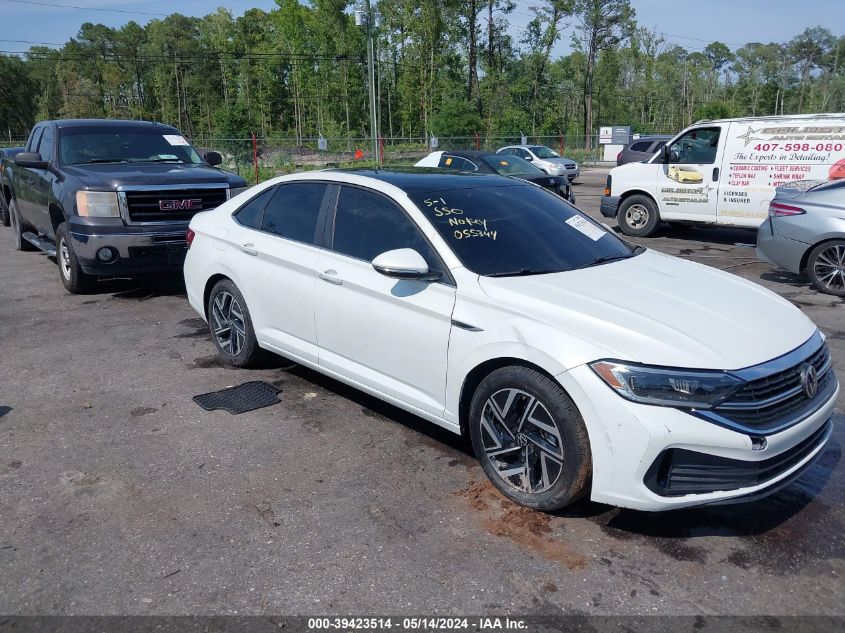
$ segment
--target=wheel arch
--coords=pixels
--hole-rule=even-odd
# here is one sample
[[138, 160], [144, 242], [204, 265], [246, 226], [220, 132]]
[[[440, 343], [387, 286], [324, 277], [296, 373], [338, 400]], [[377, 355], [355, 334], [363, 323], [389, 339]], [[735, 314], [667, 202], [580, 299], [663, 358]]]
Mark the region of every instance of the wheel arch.
[[806, 249], [801, 258], [800, 263], [799, 271], [803, 273], [807, 272], [807, 266], [810, 254], [816, 247], [826, 243], [838, 240], [845, 240], [845, 236], [834, 234], [827, 235], [817, 242], [811, 245]]
[[208, 313], [207, 309], [211, 291], [218, 282], [224, 280], [228, 280], [234, 282], [229, 276], [221, 273], [215, 273], [207, 279], [203, 293], [203, 312], [207, 320], [208, 318]]
[[622, 205], [625, 201], [627, 199], [635, 195], [641, 195], [650, 199], [654, 204], [657, 209], [659, 216], [661, 212], [660, 206], [655, 196], [651, 193], [642, 189], [630, 189], [621, 194], [619, 198], [619, 210], [621, 210]]
[[49, 215], [54, 234], [55, 236], [59, 226], [65, 222], [65, 215], [61, 207], [54, 202], [50, 202], [48, 206]]
[[552, 374], [541, 366], [521, 358], [504, 356], [486, 360], [475, 366], [464, 378], [459, 397], [459, 407], [458, 416], [461, 435], [468, 439], [468, 432], [469, 412], [473, 396], [477, 388], [484, 379], [494, 371], [501, 368], [515, 366], [528, 368], [534, 370], [559, 384]]

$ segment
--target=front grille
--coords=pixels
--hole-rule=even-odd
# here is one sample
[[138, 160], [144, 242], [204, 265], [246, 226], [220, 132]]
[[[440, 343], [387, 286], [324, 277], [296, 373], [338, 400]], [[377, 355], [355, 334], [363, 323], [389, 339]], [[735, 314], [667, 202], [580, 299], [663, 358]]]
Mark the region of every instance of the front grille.
[[[197, 212], [216, 208], [227, 200], [227, 188], [202, 188], [192, 189], [188, 188], [176, 190], [153, 190], [125, 191], [125, 196], [127, 213], [130, 221], [139, 223], [152, 222], [188, 222]], [[162, 208], [163, 201], [171, 207], [167, 211]], [[198, 201], [187, 205], [185, 201]]]
[[[826, 345], [823, 344], [805, 358], [786, 369], [748, 382], [735, 393], [730, 400], [713, 409], [714, 413], [751, 429], [770, 430], [801, 419], [815, 410], [835, 392], [837, 382], [835, 374], [831, 367], [830, 355]], [[817, 392], [813, 398], [809, 398], [805, 395], [801, 379], [802, 368], [809, 362], [816, 369], [818, 380]]]
[[649, 489], [662, 496], [678, 496], [688, 494], [699, 494], [731, 490], [758, 485], [775, 478], [792, 468], [803, 460], [827, 440], [833, 423], [829, 420], [815, 432], [793, 447], [771, 458], [757, 462], [730, 459], [683, 449], [669, 449], [661, 453], [646, 473], [644, 482]]
[[564, 166], [568, 169], [575, 169], [576, 165], [577, 164], [572, 163], [568, 163]]

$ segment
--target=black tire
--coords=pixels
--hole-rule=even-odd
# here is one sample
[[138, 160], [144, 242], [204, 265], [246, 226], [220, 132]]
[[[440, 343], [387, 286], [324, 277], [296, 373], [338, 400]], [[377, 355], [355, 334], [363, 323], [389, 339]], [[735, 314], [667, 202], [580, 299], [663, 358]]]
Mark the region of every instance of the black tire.
[[92, 291], [96, 283], [98, 277], [89, 275], [83, 271], [76, 256], [66, 223], [61, 223], [56, 232], [56, 256], [60, 279], [66, 290], [74, 294], [84, 294]]
[[521, 505], [545, 511], [553, 511], [569, 505], [586, 495], [590, 485], [592, 466], [589, 438], [582, 418], [574, 402], [555, 381], [529, 367], [511, 366], [495, 370], [482, 381], [473, 395], [468, 424], [473, 447], [486, 475], [502, 494]]
[[660, 221], [658, 208], [652, 199], [644, 195], [632, 195], [624, 200], [620, 206], [617, 216], [617, 221], [621, 229], [627, 236], [644, 237], [651, 235], [656, 229]]
[[206, 308], [210, 333], [221, 360], [227, 364], [242, 368], [254, 366], [262, 361], [268, 353], [259, 347], [255, 334], [247, 304], [237, 286], [231, 280], [225, 279], [216, 283], [210, 293]]
[[13, 244], [15, 250], [22, 251], [33, 251], [37, 248], [23, 237], [24, 228], [21, 223], [19, 215], [14, 198], [9, 203], [10, 226], [12, 227], [14, 243]]
[[815, 246], [809, 253], [807, 263], [807, 273], [814, 287], [823, 293], [845, 298], [845, 240], [838, 239], [824, 242]]

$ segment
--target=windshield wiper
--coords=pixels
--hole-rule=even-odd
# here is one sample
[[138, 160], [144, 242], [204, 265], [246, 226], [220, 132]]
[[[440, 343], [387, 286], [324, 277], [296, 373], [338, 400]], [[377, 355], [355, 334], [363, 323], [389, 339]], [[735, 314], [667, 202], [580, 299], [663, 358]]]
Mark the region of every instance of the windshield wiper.
[[163, 158], [159, 157], [157, 158], [147, 159], [135, 161], [133, 162], [144, 163], [150, 163], [167, 162], [172, 162], [183, 163], [187, 162], [177, 158]]
[[117, 163], [128, 163], [129, 161], [125, 159], [109, 158], [97, 158], [99, 159], [94, 159], [72, 163], [70, 165], [94, 164]]
[[512, 277], [554, 273], [561, 271], [553, 270], [536, 270], [527, 268], [523, 268], [515, 271], [505, 271], [488, 273], [483, 276], [490, 277]]
[[630, 252], [632, 253], [603, 256], [576, 267], [573, 270], [581, 269], [601, 264], [624, 259], [627, 259], [634, 256], [636, 252]]

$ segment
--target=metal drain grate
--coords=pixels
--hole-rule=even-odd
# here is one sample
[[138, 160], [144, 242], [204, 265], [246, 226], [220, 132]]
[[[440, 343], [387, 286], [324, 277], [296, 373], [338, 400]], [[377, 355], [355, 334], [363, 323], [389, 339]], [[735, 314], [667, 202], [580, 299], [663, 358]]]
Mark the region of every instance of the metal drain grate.
[[264, 381], [251, 381], [241, 385], [193, 397], [194, 401], [205, 410], [213, 410], [222, 409], [234, 414], [238, 414], [277, 404], [280, 400], [278, 396], [282, 389]]

